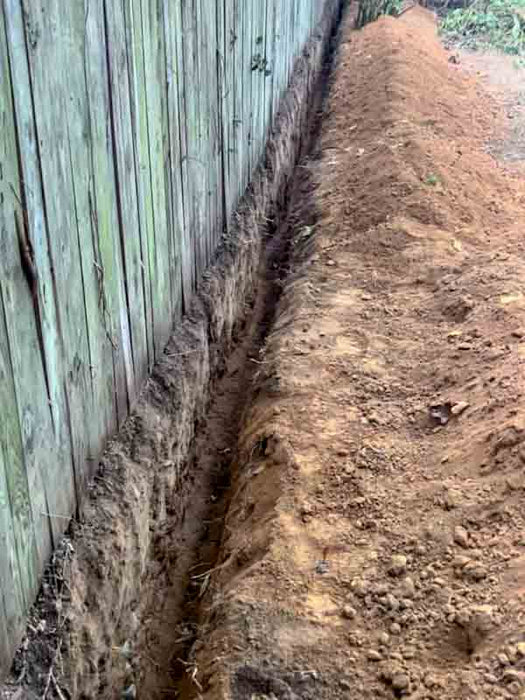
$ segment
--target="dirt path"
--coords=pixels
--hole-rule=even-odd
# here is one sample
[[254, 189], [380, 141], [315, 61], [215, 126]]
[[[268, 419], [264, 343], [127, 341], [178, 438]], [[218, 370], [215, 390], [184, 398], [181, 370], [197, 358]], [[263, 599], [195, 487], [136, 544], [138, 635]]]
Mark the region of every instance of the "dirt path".
[[[305, 187], [296, 201], [295, 262], [260, 369], [256, 395], [245, 419], [237, 453], [221, 557], [205, 596], [198, 640], [189, 654], [192, 671], [184, 697], [272, 700], [407, 697], [430, 700], [525, 697], [525, 404], [523, 376], [525, 357], [525, 245], [521, 221], [525, 211], [525, 183], [486, 153], [486, 140], [503, 127], [496, 121], [499, 107], [476, 80], [456, 68], [436, 38], [432, 16], [418, 7], [397, 20], [386, 18], [355, 34], [347, 22], [321, 141], [322, 156], [305, 170]], [[307, 186], [310, 176], [318, 183], [314, 191]]]
[[457, 65], [459, 70], [466, 71], [477, 76], [490, 93], [495, 94], [503, 119], [507, 121], [507, 125], [504, 131], [496, 135], [493, 141], [488, 144], [490, 151], [498, 158], [502, 159], [523, 173], [525, 161], [525, 69], [516, 65], [516, 57], [499, 53], [495, 51], [476, 52], [464, 50], [454, 52], [459, 61]]

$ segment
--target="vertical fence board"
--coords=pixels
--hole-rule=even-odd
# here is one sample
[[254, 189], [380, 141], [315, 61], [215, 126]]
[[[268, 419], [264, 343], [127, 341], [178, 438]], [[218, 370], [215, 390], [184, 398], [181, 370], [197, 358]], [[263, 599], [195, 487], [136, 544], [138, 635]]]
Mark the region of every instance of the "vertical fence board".
[[133, 144], [134, 168], [138, 218], [138, 233], [140, 241], [140, 259], [142, 290], [144, 305], [144, 321], [148, 356], [148, 371], [152, 368], [155, 356], [154, 343], [154, 303], [150, 261], [150, 251], [154, 246], [154, 233], [153, 200], [151, 190], [147, 97], [146, 90], [146, 76], [144, 58], [144, 46], [142, 26], [142, 13], [141, 0], [126, 0], [124, 4], [127, 34], [126, 38], [130, 76], [130, 106], [133, 134]]
[[182, 40], [184, 56], [183, 61], [183, 75], [185, 114], [185, 139], [186, 151], [184, 157], [186, 172], [187, 193], [185, 197], [186, 207], [186, 224], [189, 241], [192, 288], [196, 280], [196, 271], [201, 261], [199, 242], [200, 238], [199, 219], [199, 193], [202, 167], [199, 162], [199, 137], [198, 96], [199, 82], [197, 57], [196, 0], [186, 0], [182, 6]]
[[[128, 34], [126, 30], [123, 0], [113, 0], [105, 3], [107, 53], [110, 105], [109, 115], [113, 148], [113, 159], [115, 186], [117, 201], [118, 228], [115, 232], [120, 251], [120, 263], [123, 276], [123, 306], [120, 311], [121, 323], [130, 333], [123, 332], [123, 348], [128, 389], [128, 399], [131, 405], [136, 397], [136, 387], [145, 378], [143, 360], [147, 353], [147, 346], [142, 252], [140, 233], [140, 224], [135, 177], [135, 150], [132, 117], [132, 104], [130, 96], [130, 49], [128, 45]], [[136, 232], [132, 237], [126, 232]]]
[[148, 119], [154, 226], [154, 248], [151, 260], [154, 297], [155, 350], [156, 358], [161, 354], [172, 325], [172, 309], [169, 274], [170, 238], [167, 176], [168, 164], [164, 145], [167, 141], [167, 104], [166, 81], [166, 61], [164, 51], [164, 33], [162, 0], [142, 0], [142, 12]]
[[179, 140], [180, 150], [179, 164], [181, 176], [182, 200], [182, 211], [183, 219], [181, 233], [181, 256], [183, 299], [183, 309], [187, 308], [194, 285], [194, 254], [191, 243], [191, 215], [192, 209], [191, 204], [188, 163], [187, 132], [187, 122], [188, 116], [185, 83], [186, 68], [185, 67], [187, 59], [184, 38], [184, 22], [183, 11], [180, 3], [176, 3], [173, 8], [174, 26], [174, 37], [176, 56], [176, 69], [178, 92], [178, 108]]
[[[19, 173], [14, 149], [3, 164], [6, 191], [3, 198], [7, 227], [2, 227], [4, 253], [0, 256], [5, 266], [3, 271], [6, 330], [11, 339], [13, 368], [22, 432], [25, 468], [30, 494], [39, 564], [40, 569], [50, 550], [68, 523], [65, 519], [74, 510], [76, 499], [66, 399], [63, 383], [63, 351], [59, 333], [60, 324], [56, 306], [55, 281], [52, 270], [41, 174], [41, 152], [43, 141], [33, 121], [34, 93], [27, 51], [35, 51], [38, 28], [31, 24], [29, 16], [23, 13], [19, 2], [8, 0], [5, 4], [6, 37], [12, 73], [13, 100], [11, 117], [16, 121], [21, 172]], [[33, 273], [36, 279], [31, 282], [23, 276], [14, 222], [15, 210], [19, 217], [23, 237], [30, 241]]]
[[173, 308], [176, 316], [181, 316], [183, 302], [182, 259], [184, 217], [182, 177], [181, 165], [182, 151], [180, 136], [179, 104], [178, 99], [180, 89], [179, 80], [177, 45], [180, 39], [177, 17], [177, 10], [169, 0], [164, 0], [164, 25], [166, 52], [167, 90], [168, 136], [169, 198], [171, 205], [171, 229], [172, 263], [170, 271], [170, 276], [172, 283]]
[[[99, 304], [98, 272], [94, 263], [97, 257], [94, 242], [92, 212], [92, 184], [93, 172], [91, 154], [91, 120], [86, 68], [86, 47], [88, 32], [88, 10], [83, 1], [64, 5], [62, 18], [70, 29], [71, 46], [75, 48], [62, 47], [62, 59], [67, 75], [66, 103], [68, 107], [68, 137], [69, 167], [72, 186], [75, 226], [70, 235], [77, 243], [83, 294], [89, 364], [83, 373], [83, 387], [82, 406], [73, 407], [72, 433], [85, 430], [85, 453], [93, 468], [104, 444], [103, 436], [112, 424], [111, 414], [113, 410], [112, 371], [110, 376], [111, 384], [100, 380], [106, 373], [105, 366], [108, 360], [111, 366], [111, 358], [105, 336], [102, 316]], [[91, 475], [92, 469], [79, 468], [77, 476], [79, 493], [84, 491], [86, 479]], [[71, 374], [66, 380], [67, 384], [77, 381], [77, 377]], [[82, 415], [84, 419], [85, 428], [79, 426]]]
[[[20, 193], [14, 113], [11, 95], [12, 86], [6, 42], [6, 30], [3, 14], [0, 20], [0, 122], [2, 126], [0, 134], [0, 404], [2, 413], [0, 423], [0, 593], [1, 597], [0, 616], [0, 672], [7, 671], [11, 654], [18, 641], [28, 603], [34, 594], [45, 546], [50, 547], [49, 532], [45, 527], [35, 540], [33, 507], [24, 460], [24, 448], [14, 378], [14, 371], [21, 368], [13, 364], [8, 332], [8, 324], [12, 333], [18, 333], [30, 346], [30, 351], [35, 352], [31, 336], [36, 339], [36, 332], [27, 303], [29, 292], [20, 267], [13, 212], [17, 203], [11, 188]], [[13, 320], [6, 310], [3, 297], [8, 296], [12, 301], [19, 290], [18, 313]], [[23, 325], [16, 325], [19, 320]]]
[[[24, 15], [34, 111], [39, 143], [39, 162], [42, 173], [43, 200], [49, 228], [49, 254], [53, 270], [52, 285], [57, 313], [62, 361], [62, 370], [58, 379], [64, 395], [65, 412], [63, 419], [71, 445], [71, 459], [64, 474], [57, 474], [57, 481], [51, 486], [58, 491], [63, 489], [64, 501], [57, 514], [61, 516], [68, 514], [78, 502], [79, 490], [78, 475], [86, 461], [89, 438], [84, 397], [89, 393], [91, 380], [89, 348], [81, 264], [79, 252], [74, 181], [71, 167], [69, 106], [71, 100], [68, 81], [68, 60], [73, 64], [75, 52], [80, 48], [75, 46], [70, 19], [57, 0], [24, 1]], [[49, 64], [58, 67], [53, 72], [48, 69]]]
[[[3, 418], [0, 427], [0, 535], [1, 539], [0, 558], [0, 580], [4, 617], [2, 624], [2, 637], [0, 651], [0, 671], [7, 671], [8, 663], [13, 647], [17, 644], [23, 625], [23, 617], [27, 609], [28, 601], [35, 592], [35, 579], [37, 572], [26, 571], [24, 565], [24, 555], [25, 543], [32, 534], [26, 515], [30, 508], [28, 490], [23, 469], [23, 453], [11, 365], [7, 340], [6, 320], [2, 303], [0, 303], [0, 371], [0, 399], [2, 403]], [[4, 298], [0, 287], [0, 301]]]

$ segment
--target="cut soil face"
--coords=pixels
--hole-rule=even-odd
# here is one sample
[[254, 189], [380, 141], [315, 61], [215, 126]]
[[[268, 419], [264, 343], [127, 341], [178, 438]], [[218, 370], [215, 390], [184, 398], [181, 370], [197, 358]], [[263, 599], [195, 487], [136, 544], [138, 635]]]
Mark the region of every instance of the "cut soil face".
[[498, 104], [475, 78], [458, 70], [438, 41], [433, 15], [416, 7], [397, 19], [385, 18], [355, 33], [348, 18], [321, 137], [321, 160], [307, 166], [317, 185], [294, 200], [295, 226], [293, 265], [264, 354], [253, 398], [245, 417], [233, 467], [232, 493], [219, 561], [202, 601], [199, 639], [190, 652], [193, 696], [212, 699], [381, 698], [411, 697], [415, 700], [525, 697], [525, 399], [523, 388], [525, 321], [525, 244], [521, 224], [525, 211], [525, 181], [487, 153], [486, 140], [503, 134]]
[[150, 602], [143, 614], [144, 634], [139, 635], [136, 653], [140, 663], [140, 695], [146, 698], [161, 698], [175, 692], [187, 673], [187, 651], [195, 641], [197, 632], [199, 603], [208, 581], [207, 571], [215, 567], [222, 535], [222, 527], [230, 485], [230, 463], [237, 439], [242, 415], [248, 399], [261, 348], [268, 330], [268, 310], [274, 308], [280, 291], [279, 276], [286, 259], [284, 239], [273, 239], [275, 246], [262, 263], [256, 285], [257, 292], [250, 304], [253, 308], [244, 327], [239, 332], [239, 341], [227, 361], [222, 375], [214, 386], [211, 405], [201, 423], [196, 426], [196, 439], [189, 462], [190, 478], [186, 486], [188, 494], [184, 515], [172, 524], [168, 520], [164, 529], [156, 533], [151, 556], [163, 573], [159, 584], [159, 576], [153, 576], [143, 594]]

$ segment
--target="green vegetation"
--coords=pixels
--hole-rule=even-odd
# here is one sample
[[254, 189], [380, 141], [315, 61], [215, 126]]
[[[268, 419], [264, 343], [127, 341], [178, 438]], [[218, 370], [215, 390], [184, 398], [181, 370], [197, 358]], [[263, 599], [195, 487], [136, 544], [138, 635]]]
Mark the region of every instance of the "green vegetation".
[[401, 12], [402, 4], [402, 0], [361, 0], [359, 4], [359, 9], [356, 24], [356, 28], [362, 28], [367, 24], [376, 20], [380, 15], [391, 15], [396, 16]]
[[521, 58], [525, 56], [525, 8], [525, 0], [475, 0], [466, 7], [452, 10], [446, 13], [441, 23], [441, 32], [450, 39], [467, 48], [485, 48], [492, 47], [500, 50], [505, 53], [517, 56]]
[[426, 177], [425, 182], [426, 185], [433, 186], [440, 184], [440, 179], [436, 174], [432, 173]]

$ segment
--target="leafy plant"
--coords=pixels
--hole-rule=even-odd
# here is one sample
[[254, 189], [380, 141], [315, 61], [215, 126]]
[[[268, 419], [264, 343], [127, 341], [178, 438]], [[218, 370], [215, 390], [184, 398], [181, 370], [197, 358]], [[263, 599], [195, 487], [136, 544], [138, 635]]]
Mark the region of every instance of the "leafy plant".
[[396, 16], [401, 13], [403, 0], [360, 0], [358, 14], [356, 21], [356, 28], [362, 28], [367, 24], [376, 20], [382, 15], [387, 15]]
[[432, 173], [430, 173], [425, 179], [425, 184], [429, 185], [430, 186], [435, 186], [440, 183], [440, 179], [436, 174]]
[[468, 7], [455, 9], [446, 13], [441, 23], [441, 32], [453, 41], [470, 48], [494, 47], [506, 53], [520, 57], [525, 55], [525, 12], [520, 11], [520, 7], [525, 7], [525, 0], [475, 0]]

